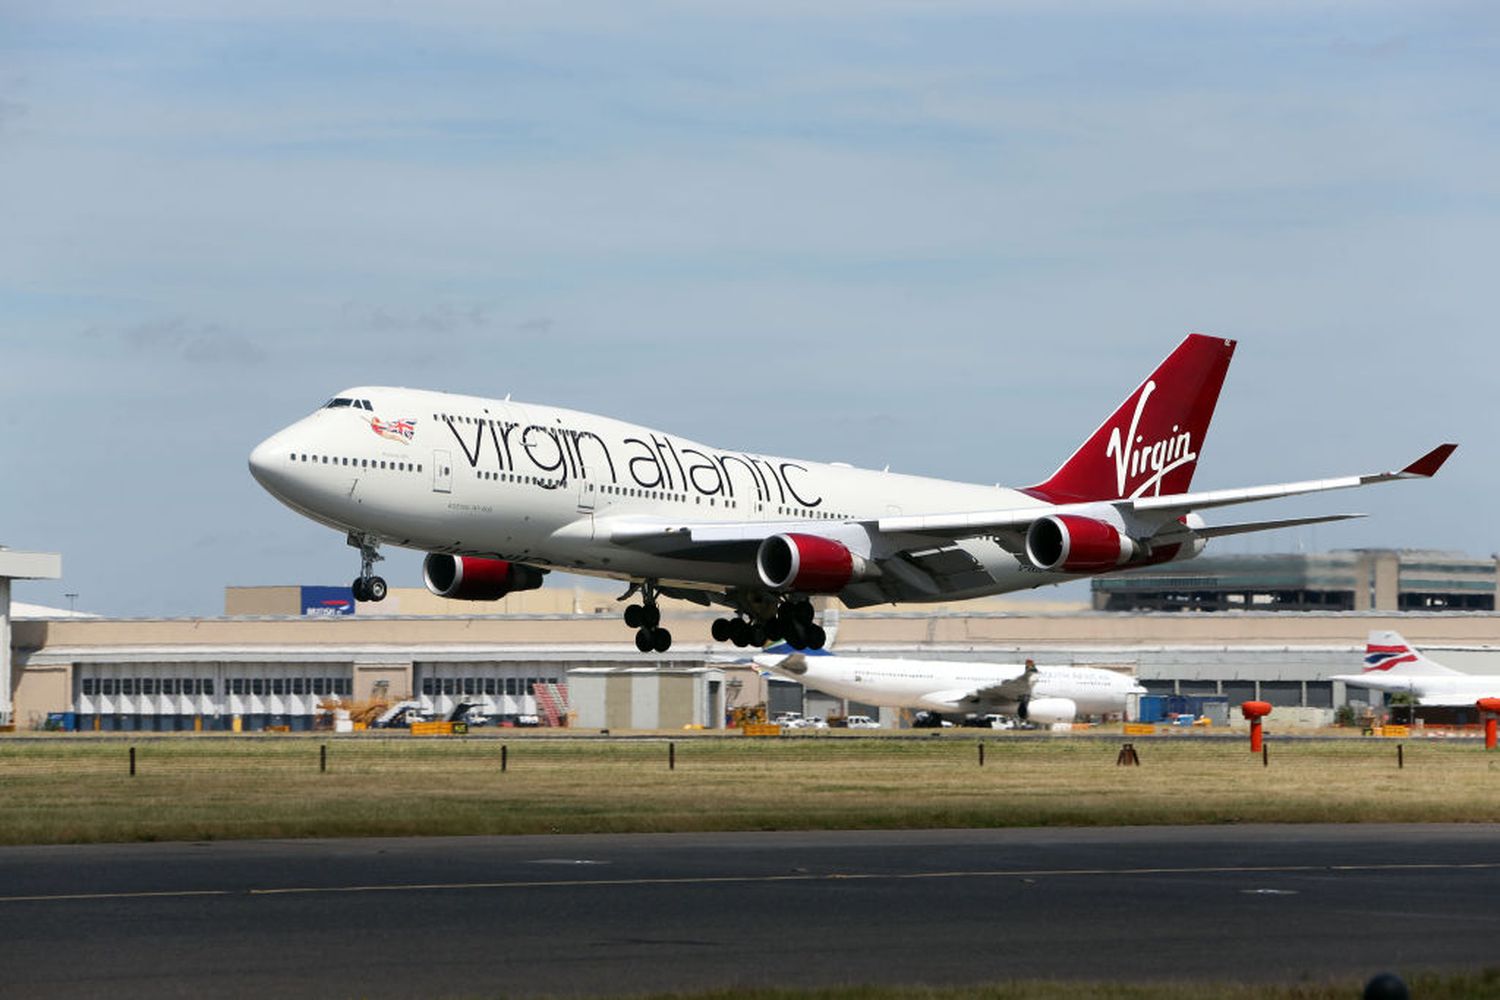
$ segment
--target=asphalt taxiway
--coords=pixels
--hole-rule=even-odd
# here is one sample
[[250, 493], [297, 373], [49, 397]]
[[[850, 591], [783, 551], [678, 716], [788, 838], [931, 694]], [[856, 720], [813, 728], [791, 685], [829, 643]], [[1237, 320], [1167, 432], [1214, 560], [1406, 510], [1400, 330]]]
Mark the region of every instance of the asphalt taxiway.
[[1287, 980], [1424, 968], [1471, 969], [1500, 961], [1500, 826], [1359, 825], [839, 832], [277, 841], [0, 848], [0, 982], [19, 996], [367, 996], [606, 995], [744, 985], [822, 985], [840, 983], [973, 983], [1014, 978]]

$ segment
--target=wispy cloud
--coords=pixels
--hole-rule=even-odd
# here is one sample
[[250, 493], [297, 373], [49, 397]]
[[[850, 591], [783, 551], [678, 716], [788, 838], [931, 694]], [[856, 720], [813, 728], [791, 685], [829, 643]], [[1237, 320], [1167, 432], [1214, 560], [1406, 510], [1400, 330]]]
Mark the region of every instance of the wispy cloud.
[[112, 342], [122, 347], [128, 354], [160, 363], [184, 362], [194, 366], [230, 367], [262, 364], [268, 360], [269, 353], [252, 339], [211, 322], [195, 321], [179, 316], [143, 321], [115, 331], [95, 327], [85, 331], [84, 337], [97, 342]]

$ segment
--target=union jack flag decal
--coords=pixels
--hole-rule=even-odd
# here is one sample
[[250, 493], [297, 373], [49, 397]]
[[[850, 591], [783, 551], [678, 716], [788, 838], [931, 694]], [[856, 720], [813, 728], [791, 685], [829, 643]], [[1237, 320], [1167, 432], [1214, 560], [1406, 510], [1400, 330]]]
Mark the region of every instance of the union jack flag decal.
[[1382, 645], [1368, 644], [1365, 659], [1365, 672], [1388, 670], [1401, 663], [1415, 662], [1417, 657], [1409, 647], [1404, 645]]
[[373, 432], [384, 438], [408, 443], [413, 439], [415, 430], [415, 421], [408, 419], [399, 419], [386, 422], [376, 417], [371, 419], [370, 424]]

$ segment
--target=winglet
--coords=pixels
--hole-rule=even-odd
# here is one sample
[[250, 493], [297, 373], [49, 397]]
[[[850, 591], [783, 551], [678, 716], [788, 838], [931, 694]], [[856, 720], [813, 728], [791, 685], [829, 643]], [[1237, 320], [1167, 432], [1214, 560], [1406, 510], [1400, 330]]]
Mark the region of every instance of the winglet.
[[1457, 447], [1456, 443], [1445, 443], [1433, 449], [1401, 471], [1403, 476], [1424, 477], [1433, 477]]

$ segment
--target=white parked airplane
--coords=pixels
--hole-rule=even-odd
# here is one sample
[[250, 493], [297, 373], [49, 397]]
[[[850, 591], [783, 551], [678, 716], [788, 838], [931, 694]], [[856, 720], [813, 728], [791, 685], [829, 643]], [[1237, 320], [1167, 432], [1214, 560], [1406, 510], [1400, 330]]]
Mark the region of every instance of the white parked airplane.
[[[1023, 490], [976, 485], [714, 448], [611, 418], [537, 404], [390, 387], [351, 388], [257, 446], [248, 460], [252, 474], [274, 497], [307, 517], [343, 532], [362, 555], [355, 598], [380, 601], [387, 584], [372, 572], [381, 542], [425, 551], [424, 580], [440, 596], [484, 601], [538, 586], [549, 569], [618, 578], [644, 599], [624, 609], [641, 651], [665, 651], [672, 642], [656, 607], [659, 593], [727, 607], [734, 615], [714, 621], [713, 638], [743, 646], [785, 639], [800, 647], [819, 648], [824, 639], [808, 597], [834, 594], [849, 608], [883, 603], [948, 601], [1007, 592], [1197, 555], [1209, 538], [1360, 516], [1343, 514], [1207, 526], [1197, 510], [1435, 474], [1455, 445], [1442, 445], [1400, 471], [1239, 489], [1187, 493], [1235, 343], [1195, 334], [1186, 338], [1050, 478]], [[1036, 434], [1044, 415], [1030, 414], [1026, 433]]]
[[1072, 722], [1081, 715], [1124, 713], [1128, 695], [1147, 693], [1133, 677], [1114, 671], [1091, 667], [1037, 666], [1029, 659], [1023, 664], [916, 660], [835, 655], [824, 650], [802, 653], [782, 644], [752, 658], [757, 665], [783, 677], [836, 697], [884, 707], [918, 709], [938, 713], [1010, 715], [1041, 724]]
[[1471, 674], [1452, 669], [1434, 661], [1412, 648], [1402, 636], [1394, 631], [1371, 631], [1368, 638], [1363, 672], [1356, 675], [1336, 675], [1331, 679], [1388, 693], [1407, 692], [1413, 695], [1420, 706], [1473, 706], [1481, 698], [1500, 697], [1500, 674]]

